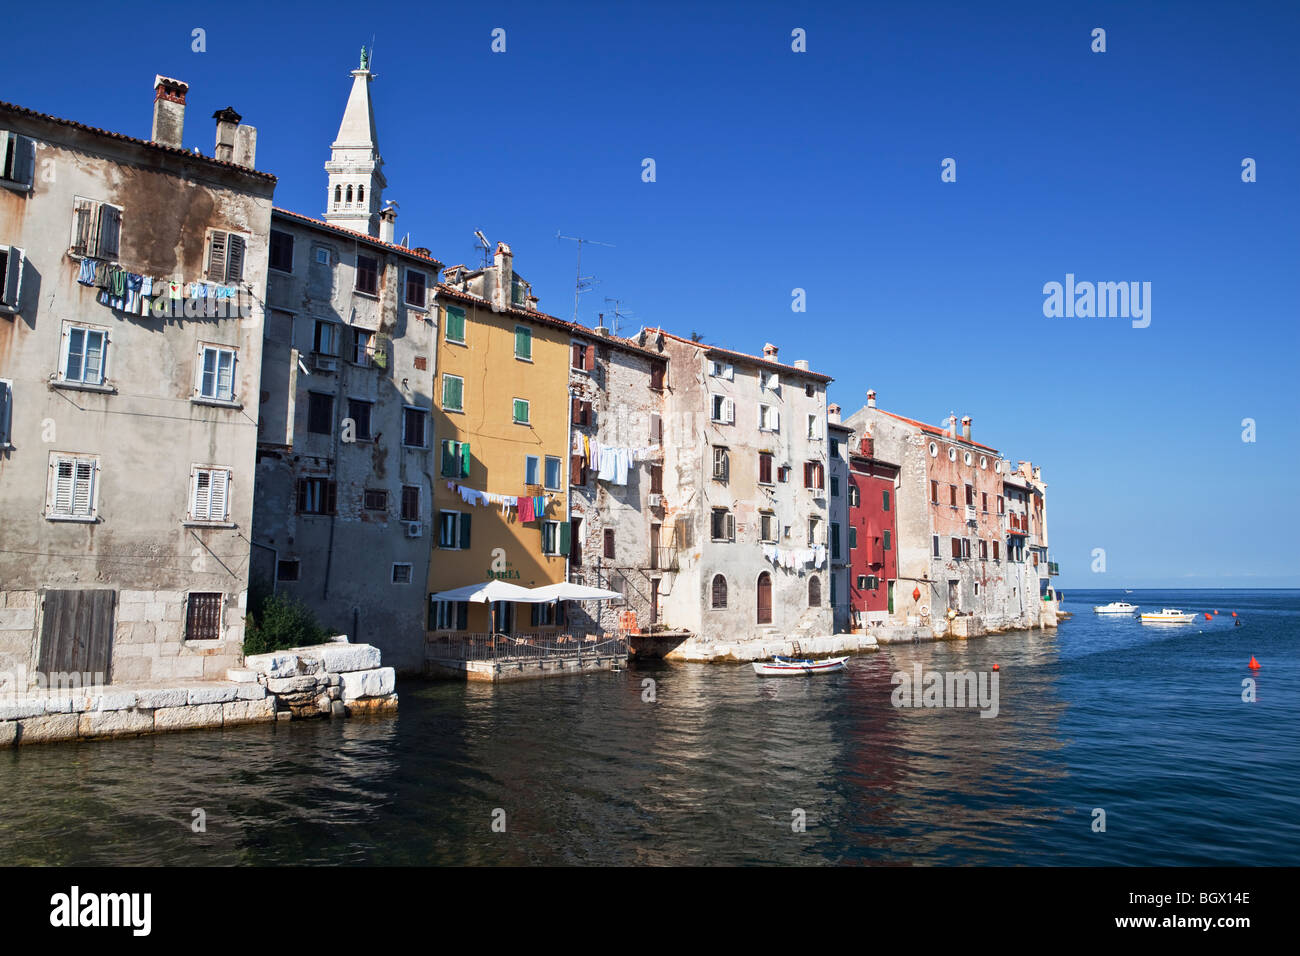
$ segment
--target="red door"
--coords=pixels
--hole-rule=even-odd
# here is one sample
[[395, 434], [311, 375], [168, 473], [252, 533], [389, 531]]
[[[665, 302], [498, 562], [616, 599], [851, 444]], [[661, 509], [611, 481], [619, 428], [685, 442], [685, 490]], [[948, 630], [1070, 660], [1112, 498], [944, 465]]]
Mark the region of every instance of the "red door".
[[757, 622], [761, 624], [770, 624], [772, 620], [772, 609], [771, 576], [767, 571], [761, 573], [758, 580], [757, 595]]

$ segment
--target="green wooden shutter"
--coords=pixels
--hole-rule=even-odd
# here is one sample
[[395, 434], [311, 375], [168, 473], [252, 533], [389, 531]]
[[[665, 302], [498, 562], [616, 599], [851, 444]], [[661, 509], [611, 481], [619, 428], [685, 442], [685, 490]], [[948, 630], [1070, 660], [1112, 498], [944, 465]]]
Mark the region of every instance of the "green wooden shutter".
[[567, 522], [561, 522], [559, 525], [559, 555], [566, 556], [570, 555], [571, 535], [571, 525]]
[[456, 475], [455, 466], [455, 458], [453, 448], [453, 442], [442, 440], [441, 473], [442, 477], [452, 477]]
[[517, 327], [515, 333], [515, 351], [516, 357], [526, 359], [531, 359], [531, 330], [523, 327]]
[[471, 459], [470, 442], [463, 442], [460, 449], [461, 455], [461, 476], [467, 478], [470, 476]]
[[471, 515], [467, 513], [462, 513], [459, 518], [460, 526], [460, 548], [463, 550], [469, 550], [471, 545]]

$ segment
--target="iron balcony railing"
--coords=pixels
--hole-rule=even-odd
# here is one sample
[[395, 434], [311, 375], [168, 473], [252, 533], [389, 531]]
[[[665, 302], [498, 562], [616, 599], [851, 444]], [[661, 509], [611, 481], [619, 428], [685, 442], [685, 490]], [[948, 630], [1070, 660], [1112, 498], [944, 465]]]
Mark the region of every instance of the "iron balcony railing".
[[627, 636], [619, 630], [610, 632], [568, 628], [561, 632], [537, 632], [512, 634], [465, 633], [430, 637], [426, 643], [426, 658], [433, 660], [483, 661], [492, 660], [511, 661], [616, 658], [629, 656]]

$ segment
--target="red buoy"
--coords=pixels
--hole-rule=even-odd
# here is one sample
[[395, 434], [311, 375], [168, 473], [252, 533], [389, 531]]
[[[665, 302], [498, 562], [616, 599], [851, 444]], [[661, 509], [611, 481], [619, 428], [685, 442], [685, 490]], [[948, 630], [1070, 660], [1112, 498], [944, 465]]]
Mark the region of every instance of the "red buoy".
[[999, 671], [999, 668], [1000, 669], [998, 664], [993, 664], [992, 666], [992, 670], [995, 671]]
[[1207, 612], [1204, 616], [1206, 620], [1212, 620], [1212, 616], [1211, 614]]
[[1260, 669], [1260, 665], [1253, 655], [1252, 656], [1249, 665], [1249, 669], [1256, 670]]
[[1213, 611], [1214, 615], [1218, 615], [1219, 613], [1219, 611], [1217, 609]]
[[1237, 616], [1236, 612], [1231, 612], [1231, 616], [1235, 618]]

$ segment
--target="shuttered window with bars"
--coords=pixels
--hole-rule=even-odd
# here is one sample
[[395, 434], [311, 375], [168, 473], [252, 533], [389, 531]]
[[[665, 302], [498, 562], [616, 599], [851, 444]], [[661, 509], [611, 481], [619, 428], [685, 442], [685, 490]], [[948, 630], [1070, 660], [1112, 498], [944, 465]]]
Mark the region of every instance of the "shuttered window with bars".
[[209, 593], [190, 592], [187, 601], [185, 641], [211, 641], [220, 640], [222, 631], [221, 620], [224, 597], [222, 593]]

